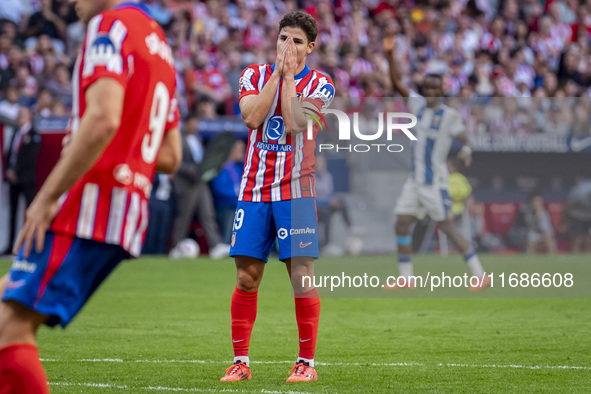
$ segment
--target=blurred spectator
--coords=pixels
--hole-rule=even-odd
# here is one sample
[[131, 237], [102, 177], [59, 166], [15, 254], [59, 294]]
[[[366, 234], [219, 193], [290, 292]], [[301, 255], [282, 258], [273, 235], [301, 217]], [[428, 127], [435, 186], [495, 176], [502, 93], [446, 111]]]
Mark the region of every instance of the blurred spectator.
[[58, 65], [55, 69], [55, 73], [53, 78], [46, 82], [46, 87], [53, 95], [58, 96], [67, 96], [71, 94], [72, 90], [71, 79], [68, 71], [66, 66], [62, 65]]
[[15, 24], [19, 25], [25, 16], [27, 9], [23, 0], [2, 0], [2, 7], [0, 7], [0, 21], [4, 19], [9, 20]]
[[205, 95], [198, 103], [196, 107], [196, 114], [199, 119], [204, 119], [211, 120], [215, 119], [219, 116], [216, 111], [216, 105], [214, 101]]
[[52, 96], [49, 90], [45, 89], [41, 89], [38, 95], [34, 110], [36, 115], [37, 114], [43, 117], [51, 116], [52, 114], [51, 108], [52, 100]]
[[365, 100], [361, 107], [361, 110], [359, 114], [358, 125], [358, 129], [360, 134], [367, 135], [375, 135], [380, 128], [380, 118], [377, 113], [378, 112], [380, 103], [374, 100], [376, 99], [369, 99]]
[[542, 196], [539, 192], [535, 191], [529, 194], [528, 204], [525, 208], [524, 213], [525, 222], [528, 228], [527, 239], [527, 253], [532, 254], [541, 252], [555, 254], [556, 252], [556, 243], [550, 217], [544, 206], [544, 200]]
[[483, 203], [478, 203], [472, 195], [469, 195], [465, 202], [468, 214], [469, 215], [471, 242], [474, 245], [478, 252], [488, 252], [488, 248], [485, 241], [485, 207]]
[[16, 70], [16, 74], [12, 84], [18, 89], [19, 96], [29, 98], [33, 98], [37, 96], [38, 83], [36, 79], [31, 75], [29, 69], [25, 66], [21, 66]]
[[15, 23], [8, 21], [4, 21], [4, 23], [0, 23], [1, 29], [1, 36], [6, 38], [8, 46], [14, 45], [21, 49], [24, 48], [24, 42], [18, 34], [18, 27]]
[[566, 214], [569, 224], [569, 234], [572, 244], [572, 252], [577, 253], [586, 252], [591, 254], [591, 181], [582, 181], [571, 189], [567, 197], [566, 210]]
[[331, 219], [334, 214], [341, 213], [344, 222], [349, 233], [351, 229], [351, 224], [348, 211], [345, 202], [334, 194], [334, 183], [332, 175], [327, 168], [327, 162], [325, 156], [318, 156], [316, 159], [315, 172], [315, 186], [318, 223], [324, 227], [323, 236], [319, 237], [320, 247], [321, 248], [331, 244]]
[[574, 109], [574, 119], [572, 127], [570, 131], [573, 136], [587, 136], [591, 134], [591, 117], [589, 116], [591, 107], [582, 102], [578, 102]]
[[145, 3], [151, 14], [154, 19], [161, 25], [167, 25], [171, 21], [172, 17], [172, 12], [167, 6], [167, 1], [163, 0], [147, 0], [143, 3]]
[[58, 99], [54, 99], [51, 104], [51, 116], [58, 117], [63, 117], [67, 115], [66, 111], [66, 107], [62, 101]]
[[71, 59], [73, 59], [77, 56], [78, 50], [81, 46], [83, 42], [85, 27], [81, 21], [77, 21], [68, 25], [67, 32], [66, 42], [67, 52], [67, 56]]
[[172, 219], [174, 215], [174, 192], [172, 187], [171, 176], [157, 173], [154, 178], [152, 192], [149, 201], [149, 215], [150, 219], [142, 252], [144, 254], [164, 255], [168, 253], [172, 223]]
[[194, 67], [190, 68], [185, 71], [184, 81], [189, 98], [189, 107], [195, 105], [200, 99], [205, 98], [214, 103], [217, 111], [221, 113], [226, 113], [225, 102], [231, 95], [230, 91], [230, 87], [223, 73], [213, 65], [209, 61], [207, 52], [199, 51], [195, 57], [194, 62]]
[[564, 119], [564, 115], [569, 111], [565, 108], [561, 108], [557, 103], [552, 103], [550, 110], [547, 114], [547, 121], [544, 126], [543, 129], [544, 132], [550, 134], [554, 133], [559, 134], [565, 135], [569, 132], [570, 128], [570, 122], [566, 119]]
[[238, 203], [238, 198], [240, 190], [241, 180], [244, 168], [245, 150], [245, 143], [241, 140], [236, 140], [233, 146], [227, 161], [219, 175], [210, 182], [211, 190], [214, 200], [218, 224], [222, 235], [223, 242], [229, 244], [231, 241], [234, 218], [235, 211]]
[[215, 211], [210, 189], [207, 183], [201, 181], [199, 167], [204, 155], [204, 149], [202, 141], [198, 136], [198, 119], [192, 114], [184, 121], [182, 144], [182, 161], [179, 169], [173, 180], [174, 189], [177, 197], [178, 207], [173, 223], [172, 239], [175, 246], [187, 237], [194, 214], [197, 210], [199, 221], [204, 229], [210, 251], [210, 257], [215, 258], [227, 257], [229, 252], [229, 245], [223, 244], [215, 217]]
[[[6, 99], [1, 101], [0, 102], [0, 116], [4, 117], [9, 120], [15, 123], [17, 122], [20, 107], [18, 104], [18, 91], [16, 87], [8, 87], [6, 90]], [[4, 149], [7, 152], [9, 148], [13, 134], [14, 134], [14, 128], [6, 126], [4, 129], [4, 139], [3, 143]], [[4, 152], [0, 152], [0, 157], [1, 157]]]
[[60, 11], [63, 1], [53, 0], [41, 0], [41, 9], [30, 16], [27, 27], [24, 34], [27, 39], [26, 44], [27, 48], [31, 48], [35, 46], [37, 41], [37, 36], [46, 35], [53, 41], [54, 45], [59, 52], [64, 52], [64, 43], [60, 40], [65, 37], [67, 25]]
[[6, 159], [6, 180], [9, 184], [10, 188], [10, 219], [9, 236], [8, 240], [9, 249], [1, 254], [11, 254], [11, 248], [14, 243], [16, 232], [16, 223], [19, 197], [24, 195], [26, 208], [30, 205], [34, 197], [36, 190], [36, 169], [37, 159], [41, 144], [41, 137], [33, 128], [31, 111], [27, 108], [20, 108], [18, 116], [18, 123], [19, 129], [14, 133]]
[[[144, 0], [164, 29], [175, 54], [175, 63], [180, 75], [179, 92], [188, 99], [188, 110], [211, 115], [212, 102], [215, 115], [233, 115], [236, 111], [236, 95], [239, 76], [244, 65], [272, 61], [275, 57], [275, 41], [268, 38], [276, 36], [276, 23], [284, 13], [301, 6], [316, 17], [319, 27], [316, 49], [309, 59], [311, 65], [330, 73], [337, 87], [337, 94], [351, 98], [390, 95], [384, 65], [385, 59], [379, 48], [385, 31], [393, 31], [397, 42], [395, 56], [401, 63], [402, 78], [416, 91], [418, 83], [427, 72], [441, 72], [444, 76], [446, 95], [468, 97], [472, 95], [519, 97], [554, 97], [561, 90], [567, 96], [591, 95], [591, 54], [589, 42], [591, 35], [591, 5], [588, 1], [562, 0], [544, 2], [507, 0], [501, 1], [414, 1], [274, 2], [218, 2]], [[42, 0], [32, 3], [36, 11], [16, 0], [5, 0], [0, 15], [6, 19], [0, 35], [0, 90], [18, 73], [17, 84], [25, 96], [34, 98], [37, 85], [49, 88], [53, 95], [70, 95], [69, 71], [81, 41], [83, 28], [68, 0]], [[24, 52], [19, 47], [26, 38], [28, 51]], [[519, 127], [515, 132], [532, 132]], [[29, 68], [28, 75], [21, 67]]]
[[[498, 136], [544, 133], [565, 137], [570, 134], [582, 138], [591, 135], [589, 116], [591, 103], [591, 2], [584, 0], [539, 0], [368, 1], [244, 1], [144, 0], [164, 29], [174, 53], [182, 113], [196, 112], [200, 119], [215, 119], [238, 112], [237, 101], [238, 80], [244, 65], [275, 61], [277, 22], [287, 12], [301, 7], [317, 18], [319, 30], [315, 51], [308, 58], [311, 67], [326, 71], [333, 79], [344, 110], [361, 110], [361, 132], [373, 133], [379, 109], [363, 105], [362, 97], [388, 96], [392, 93], [379, 43], [387, 32], [393, 32], [397, 44], [393, 52], [401, 67], [401, 76], [415, 91], [426, 72], [443, 73], [446, 95], [465, 98], [460, 104], [470, 136], [494, 132]], [[84, 26], [77, 18], [73, 7], [68, 0], [3, 0], [0, 9], [0, 96], [5, 98], [0, 104], [0, 113], [15, 120], [20, 104], [43, 116], [68, 116], [71, 104], [71, 71], [84, 35]], [[480, 97], [526, 98], [518, 101], [508, 100], [487, 101], [482, 107], [469, 105]], [[5, 138], [9, 139], [12, 134], [8, 127]], [[566, 99], [578, 96], [576, 101]]]
[[232, 51], [228, 56], [228, 65], [225, 72], [226, 79], [228, 83], [230, 89], [230, 93], [233, 97], [233, 103], [234, 109], [230, 114], [239, 113], [238, 102], [238, 90], [240, 77], [243, 69], [241, 62], [241, 54], [237, 51]]
[[18, 89], [13, 86], [6, 89], [6, 99], [1, 101], [0, 102], [0, 115], [1, 115], [11, 120], [16, 121], [18, 117], [19, 112], [18, 97]]

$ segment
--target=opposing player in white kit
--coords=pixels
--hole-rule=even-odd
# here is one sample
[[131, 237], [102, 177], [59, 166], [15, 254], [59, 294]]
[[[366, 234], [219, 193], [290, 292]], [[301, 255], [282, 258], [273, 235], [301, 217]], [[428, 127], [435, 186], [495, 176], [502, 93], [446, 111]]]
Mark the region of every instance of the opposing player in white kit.
[[384, 40], [383, 45], [389, 66], [390, 76], [394, 90], [408, 99], [407, 107], [417, 117], [418, 123], [413, 130], [418, 140], [413, 143], [412, 172], [404, 186], [395, 209], [397, 216], [395, 228], [398, 246], [399, 276], [406, 278], [387, 288], [398, 288], [398, 285], [408, 288], [414, 288], [415, 284], [411, 277], [413, 276], [411, 228], [415, 221], [428, 215], [451, 240], [463, 256], [473, 276], [482, 277], [478, 286], [472, 286], [470, 290], [479, 290], [487, 287], [490, 283], [472, 246], [457, 230], [453, 224], [451, 211], [452, 203], [448, 193], [449, 177], [446, 161], [454, 138], [458, 139], [463, 145], [458, 155], [459, 159], [463, 160], [466, 166], [470, 166], [472, 149], [468, 140], [460, 114], [454, 109], [443, 104], [443, 85], [442, 76], [435, 74], [425, 75], [421, 88], [424, 97], [408, 89], [402, 82], [393, 54], [396, 44], [394, 37], [387, 36]]

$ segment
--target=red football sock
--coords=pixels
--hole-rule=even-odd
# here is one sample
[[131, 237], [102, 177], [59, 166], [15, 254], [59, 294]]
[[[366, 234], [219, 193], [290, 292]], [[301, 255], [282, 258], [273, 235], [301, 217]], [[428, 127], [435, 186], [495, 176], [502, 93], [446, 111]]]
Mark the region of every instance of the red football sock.
[[295, 308], [299, 334], [299, 347], [300, 345], [299, 357], [313, 360], [315, 351], [321, 304], [317, 288], [315, 288], [304, 293], [295, 295]]
[[27, 343], [16, 343], [0, 349], [0, 394], [49, 394], [49, 389], [46, 375], [40, 360], [38, 350], [35, 345]]
[[244, 356], [248, 356], [249, 346], [252, 329], [256, 318], [257, 310], [257, 303], [258, 291], [252, 292], [241, 291], [237, 286], [233, 293], [231, 306], [232, 328], [232, 338], [235, 357]]

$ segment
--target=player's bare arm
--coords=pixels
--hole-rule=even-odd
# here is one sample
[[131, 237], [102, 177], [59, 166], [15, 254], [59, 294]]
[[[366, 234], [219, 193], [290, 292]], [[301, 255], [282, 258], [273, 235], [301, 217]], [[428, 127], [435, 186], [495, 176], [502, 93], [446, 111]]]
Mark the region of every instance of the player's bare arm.
[[[304, 107], [308, 105], [314, 106], [309, 103], [301, 103], [297, 98], [295, 79], [298, 67], [296, 41], [291, 37], [287, 37], [285, 41], [287, 46], [285, 58], [282, 92], [281, 103], [282, 114], [287, 134], [296, 134], [306, 130], [308, 117], [304, 111]], [[302, 40], [296, 37], [295, 40]]]
[[387, 32], [383, 40], [383, 51], [388, 63], [389, 73], [390, 78], [392, 85], [393, 90], [397, 92], [404, 97], [409, 97], [409, 91], [408, 87], [403, 84], [399, 69], [394, 58], [394, 52], [397, 46], [397, 42], [392, 31]]
[[71, 131], [71, 120], [67, 125], [66, 129], [66, 133], [63, 139], [61, 144], [62, 146], [62, 151], [60, 152], [60, 156], [63, 156], [68, 151], [70, 143], [72, 138]]
[[39, 253], [43, 248], [45, 234], [51, 222], [57, 211], [59, 197], [73, 186], [75, 182], [91, 168], [112, 139], [120, 125], [124, 94], [124, 89], [118, 82], [110, 78], [101, 78], [87, 89], [85, 96], [87, 107], [81, 120], [78, 132], [73, 136], [68, 150], [60, 159], [50, 174], [25, 214], [25, 223], [14, 248], [15, 253], [24, 245], [24, 257], [29, 257], [34, 238], [36, 240], [36, 249]]
[[472, 162], [472, 153], [473, 149], [469, 140], [466, 133], [463, 132], [456, 137], [462, 144], [462, 147], [457, 155], [458, 159], [462, 160], [466, 167], [470, 166]]
[[272, 105], [281, 79], [283, 68], [283, 60], [285, 53], [285, 46], [280, 46], [277, 56], [276, 66], [271, 76], [259, 94], [255, 94], [244, 97], [240, 100], [239, 105], [242, 117], [245, 124], [249, 129], [256, 129], [262, 124]]
[[178, 169], [182, 160], [182, 150], [181, 135], [178, 128], [174, 128], [167, 132], [163, 140], [157, 159], [156, 171], [171, 174], [175, 173]]

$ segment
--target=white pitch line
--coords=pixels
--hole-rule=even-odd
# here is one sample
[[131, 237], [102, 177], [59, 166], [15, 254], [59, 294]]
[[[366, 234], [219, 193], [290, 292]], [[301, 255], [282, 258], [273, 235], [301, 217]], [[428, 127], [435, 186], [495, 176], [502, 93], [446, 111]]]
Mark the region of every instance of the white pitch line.
[[[136, 387], [125, 385], [118, 385], [98, 383], [82, 383], [60, 382], [50, 382], [49, 385], [54, 386], [75, 386], [82, 387], [101, 388], [128, 389], [145, 390], [162, 391], [185, 392], [206, 392], [221, 393], [225, 392], [244, 393], [251, 393], [255, 390], [241, 390], [224, 388], [226, 389], [211, 389], [189, 388], [179, 388], [160, 386], [156, 386]], [[267, 394], [313, 394], [308, 392], [271, 390], [263, 389], [259, 392]]]
[[81, 362], [121, 362], [121, 363], [125, 361], [122, 359], [114, 359], [108, 358], [106, 359], [81, 359], [76, 361]]
[[[527, 369], [537, 370], [538, 369], [591, 370], [591, 367], [585, 366], [568, 366], [570, 365], [555, 366], [543, 365], [531, 366], [515, 364], [486, 364], [482, 365], [476, 364], [444, 363], [437, 363], [431, 364], [411, 362], [385, 363], [364, 363], [360, 362], [356, 363], [336, 362], [316, 362], [317, 365], [326, 366], [380, 366], [384, 367], [391, 366], [410, 367], [414, 366], [425, 367], [429, 366], [452, 367], [487, 368], [504, 368]], [[84, 359], [72, 360], [50, 359], [41, 359], [42, 362], [90, 362], [143, 363], [181, 363], [204, 364], [232, 364], [230, 360], [225, 361], [209, 360], [177, 360], [173, 359], [169, 360], [128, 360], [108, 358], [104, 359]], [[292, 364], [295, 362], [288, 360], [281, 361], [250, 361], [254, 364]]]
[[530, 369], [534, 370], [539, 369], [564, 369], [587, 370], [591, 370], [591, 367], [577, 366], [530, 366], [513, 364], [507, 365], [498, 365], [494, 364], [488, 365], [461, 364], [441, 364], [440, 362], [439, 366], [460, 367], [486, 368], [507, 368], [526, 369]]
[[104, 388], [109, 388], [126, 389], [129, 387], [125, 385], [100, 384], [102, 383], [81, 383], [59, 382], [49, 382], [49, 385], [54, 386], [79, 386], [83, 387]]

